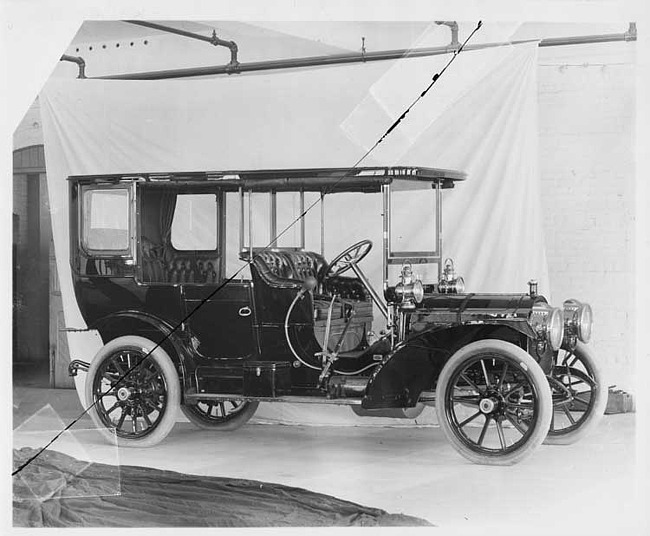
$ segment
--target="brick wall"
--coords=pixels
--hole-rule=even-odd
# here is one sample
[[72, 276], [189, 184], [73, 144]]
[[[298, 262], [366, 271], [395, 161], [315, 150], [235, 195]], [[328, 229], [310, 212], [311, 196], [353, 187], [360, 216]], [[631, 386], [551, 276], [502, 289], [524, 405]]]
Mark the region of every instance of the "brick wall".
[[539, 107], [540, 163], [545, 232], [553, 301], [556, 305], [570, 296], [591, 302], [595, 316], [595, 328], [592, 346], [603, 367], [609, 385], [615, 384], [624, 389], [634, 391], [634, 232], [635, 174], [634, 138], [635, 116], [635, 43], [614, 43], [608, 44], [540, 49], [539, 70]]

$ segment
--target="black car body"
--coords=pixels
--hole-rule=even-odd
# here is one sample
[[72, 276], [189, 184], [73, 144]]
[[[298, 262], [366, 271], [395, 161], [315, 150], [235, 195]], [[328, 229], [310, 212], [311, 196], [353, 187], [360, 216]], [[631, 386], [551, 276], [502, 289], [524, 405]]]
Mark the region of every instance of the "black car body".
[[[117, 435], [120, 444], [149, 446], [161, 440], [172, 427], [177, 404], [195, 425], [216, 430], [237, 428], [251, 416], [260, 401], [349, 404], [358, 415], [413, 417], [437, 399], [439, 423], [454, 446], [471, 461], [500, 464], [516, 463], [542, 442], [572, 442], [595, 424], [604, 401], [596, 364], [585, 347], [591, 333], [591, 308], [576, 300], [567, 300], [561, 309], [550, 306], [531, 281], [527, 294], [467, 294], [451, 260], [442, 256], [442, 192], [466, 177], [460, 172], [415, 166], [353, 169], [303, 169], [82, 176], [70, 177], [71, 262], [76, 300], [89, 329], [98, 331], [106, 347], [90, 363], [72, 362], [72, 373], [89, 368], [86, 393], [96, 421]], [[373, 245], [368, 239], [353, 245], [328, 264], [322, 253], [323, 235], [321, 218], [321, 253], [305, 250], [305, 217], [296, 218], [300, 236], [298, 245], [279, 247], [278, 196], [291, 192], [302, 216], [314, 207], [305, 203], [306, 195], [321, 201], [343, 192], [363, 192], [383, 197], [383, 292], [376, 291], [358, 264]], [[420, 251], [400, 251], [392, 227], [397, 216], [395, 192], [413, 190], [432, 199], [432, 228], [422, 230], [431, 246]], [[254, 195], [267, 198], [270, 242], [254, 248]], [[234, 230], [239, 236], [239, 257], [250, 267], [250, 278], [226, 273], [226, 244]], [[228, 227], [226, 214], [227, 198], [239, 208], [239, 230]], [[436, 278], [422, 282], [414, 272], [425, 265], [434, 267]], [[385, 328], [374, 334], [378, 319]]]

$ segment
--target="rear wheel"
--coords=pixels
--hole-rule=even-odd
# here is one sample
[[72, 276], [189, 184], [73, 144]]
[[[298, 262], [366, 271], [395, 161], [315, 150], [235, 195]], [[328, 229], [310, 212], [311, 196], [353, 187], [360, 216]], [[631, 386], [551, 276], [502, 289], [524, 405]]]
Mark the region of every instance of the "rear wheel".
[[237, 429], [246, 423], [253, 416], [260, 402], [252, 401], [236, 400], [200, 400], [196, 405], [185, 405], [181, 406], [182, 413], [198, 428], [220, 431], [229, 431]]
[[89, 412], [100, 431], [112, 444], [117, 439], [118, 446], [135, 447], [147, 447], [155, 445], [164, 439], [175, 425], [180, 399], [180, 385], [175, 366], [167, 353], [150, 340], [139, 336], [123, 336], [110, 341], [97, 354], [90, 365], [86, 380], [86, 402], [92, 405]]
[[513, 344], [498, 340], [485, 340], [469, 344], [454, 354], [446, 364], [439, 377], [436, 392], [436, 406], [439, 423], [447, 438], [461, 455], [475, 463], [491, 465], [512, 465], [529, 456], [543, 441], [549, 428], [552, 410], [551, 394], [547, 379], [538, 363], [526, 352]]
[[603, 385], [602, 374], [598, 365], [591, 353], [585, 345], [578, 343], [574, 351], [559, 350], [549, 377], [549, 383], [552, 389], [554, 410], [548, 434], [544, 442], [545, 444], [564, 445], [571, 444], [579, 440], [596, 426], [604, 413], [607, 400], [607, 391]]

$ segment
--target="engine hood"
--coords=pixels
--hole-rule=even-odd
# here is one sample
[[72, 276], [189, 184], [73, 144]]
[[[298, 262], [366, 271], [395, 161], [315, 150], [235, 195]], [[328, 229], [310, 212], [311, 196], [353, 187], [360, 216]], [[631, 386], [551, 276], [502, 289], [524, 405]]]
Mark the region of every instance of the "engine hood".
[[431, 311], [452, 313], [458, 315], [466, 314], [484, 316], [513, 317], [517, 318], [528, 317], [534, 303], [542, 301], [546, 303], [546, 299], [541, 296], [532, 297], [527, 294], [427, 294], [414, 312], [427, 312]]

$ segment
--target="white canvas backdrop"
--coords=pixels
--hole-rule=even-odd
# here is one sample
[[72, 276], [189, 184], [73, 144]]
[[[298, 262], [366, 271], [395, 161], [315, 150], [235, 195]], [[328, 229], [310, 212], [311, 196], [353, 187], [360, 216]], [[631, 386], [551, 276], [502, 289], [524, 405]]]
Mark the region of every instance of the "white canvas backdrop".
[[[308, 167], [347, 167], [356, 162], [449, 59], [440, 56], [322, 68], [196, 80], [142, 81], [51, 80], [41, 94], [49, 190], [55, 248], [67, 328], [85, 327], [74, 297], [69, 266], [67, 176], [79, 174]], [[524, 292], [531, 276], [540, 280], [540, 291], [549, 290], [538, 192], [536, 94], [536, 43], [462, 53], [429, 94], [411, 112], [395, 131], [362, 163], [366, 165], [402, 164], [460, 169], [469, 173], [468, 181], [445, 193], [443, 236], [445, 256], [452, 256], [472, 292]], [[325, 254], [329, 258], [358, 239], [369, 238], [378, 245], [382, 242], [379, 197], [360, 194], [329, 197], [326, 204], [328, 225]], [[328, 422], [362, 422], [346, 408], [306, 408], [270, 404], [258, 414], [270, 420]], [[94, 333], [68, 333], [71, 358], [91, 360], [102, 343]], [[363, 263], [373, 284], [381, 286], [381, 259], [378, 246]], [[229, 227], [228, 272], [232, 273], [239, 265], [236, 256], [236, 230]], [[413, 234], [431, 224], [423, 214], [413, 220]], [[77, 388], [83, 401], [83, 375], [77, 376]], [[237, 220], [230, 211], [229, 224]]]

